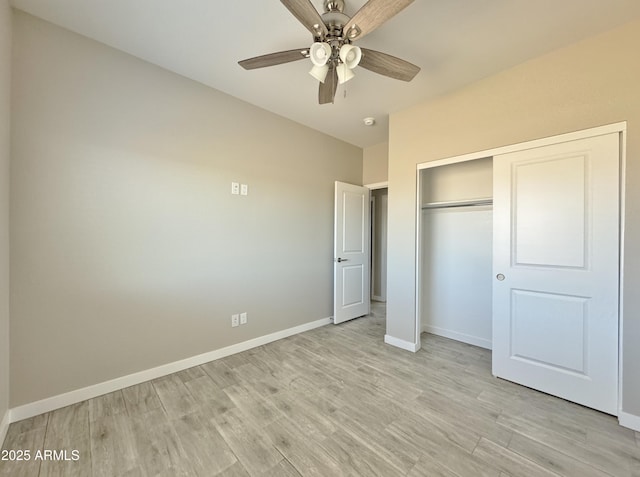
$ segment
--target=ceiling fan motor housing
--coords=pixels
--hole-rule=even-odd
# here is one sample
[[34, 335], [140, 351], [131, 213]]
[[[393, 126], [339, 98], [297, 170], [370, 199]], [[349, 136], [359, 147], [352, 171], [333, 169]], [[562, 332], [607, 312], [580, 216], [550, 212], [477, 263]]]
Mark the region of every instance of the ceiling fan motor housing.
[[327, 33], [322, 37], [316, 38], [316, 41], [327, 43], [331, 46], [332, 50], [331, 61], [337, 64], [341, 62], [339, 54], [341, 47], [345, 44], [350, 43], [350, 39], [344, 37], [343, 30], [350, 18], [344, 13], [345, 4], [344, 0], [324, 0], [324, 12], [321, 16], [323, 22], [327, 28]]

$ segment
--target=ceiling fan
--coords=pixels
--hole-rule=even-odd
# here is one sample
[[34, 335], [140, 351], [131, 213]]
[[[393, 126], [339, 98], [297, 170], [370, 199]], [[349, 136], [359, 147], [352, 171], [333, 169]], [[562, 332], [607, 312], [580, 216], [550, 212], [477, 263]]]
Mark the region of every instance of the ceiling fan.
[[333, 103], [338, 85], [354, 77], [353, 69], [358, 65], [373, 72], [404, 81], [411, 81], [421, 69], [417, 66], [387, 54], [353, 45], [352, 41], [362, 38], [412, 3], [415, 0], [370, 0], [351, 18], [344, 14], [345, 0], [324, 0], [324, 12], [321, 16], [309, 0], [280, 0], [285, 6], [313, 35], [313, 44], [309, 47], [273, 53], [239, 61], [239, 65], [248, 70], [271, 66], [310, 58], [313, 64], [310, 74], [320, 82], [318, 99], [320, 104]]

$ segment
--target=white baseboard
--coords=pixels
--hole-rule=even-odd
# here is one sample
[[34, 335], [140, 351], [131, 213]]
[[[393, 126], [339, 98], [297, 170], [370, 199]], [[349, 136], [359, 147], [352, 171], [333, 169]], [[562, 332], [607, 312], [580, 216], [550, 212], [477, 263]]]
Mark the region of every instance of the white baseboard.
[[8, 414], [12, 423], [90, 399], [154, 379], [251, 349], [294, 335], [332, 323], [332, 318], [324, 318], [315, 321], [249, 340], [223, 348], [125, 376], [27, 404], [11, 409]]
[[620, 411], [618, 416], [619, 424], [624, 427], [631, 429], [637, 432], [640, 432], [640, 416], [635, 415], [627, 413]]
[[409, 351], [416, 353], [420, 348], [420, 342], [416, 343], [410, 342], [393, 337], [389, 335], [385, 334], [384, 341], [387, 344]]
[[11, 410], [6, 410], [5, 414], [0, 422], [0, 448], [2, 448], [6, 437], [9, 426], [11, 422]]
[[429, 325], [424, 324], [421, 331], [425, 332], [462, 342], [476, 346], [491, 350], [492, 348], [492, 341], [486, 339], [454, 331]]

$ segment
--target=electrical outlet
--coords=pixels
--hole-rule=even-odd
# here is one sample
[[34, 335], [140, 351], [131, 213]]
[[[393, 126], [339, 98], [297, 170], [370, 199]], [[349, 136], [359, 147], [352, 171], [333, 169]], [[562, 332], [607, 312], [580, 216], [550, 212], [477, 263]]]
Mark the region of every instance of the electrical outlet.
[[247, 312], [244, 312], [240, 314], [240, 323], [241, 325], [246, 324], [248, 319]]
[[232, 182], [231, 185], [231, 193], [234, 195], [238, 195], [240, 190], [240, 187], [239, 183], [235, 182]]
[[239, 326], [239, 314], [233, 314], [231, 318], [231, 325], [232, 327], [236, 327]]

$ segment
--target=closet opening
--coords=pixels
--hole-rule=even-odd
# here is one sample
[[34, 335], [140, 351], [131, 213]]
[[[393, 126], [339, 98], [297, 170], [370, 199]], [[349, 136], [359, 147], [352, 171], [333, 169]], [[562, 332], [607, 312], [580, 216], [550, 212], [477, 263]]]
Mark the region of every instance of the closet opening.
[[418, 213], [419, 266], [418, 295], [418, 333], [427, 332], [485, 348], [492, 349], [492, 256], [493, 174], [492, 157], [450, 164], [427, 166], [419, 172], [420, 209]]
[[620, 400], [623, 323], [621, 315], [621, 232], [623, 224], [624, 142], [626, 123], [618, 123], [418, 165], [416, 223], [416, 338], [424, 331], [492, 350], [492, 375], [613, 415], [620, 413]]

